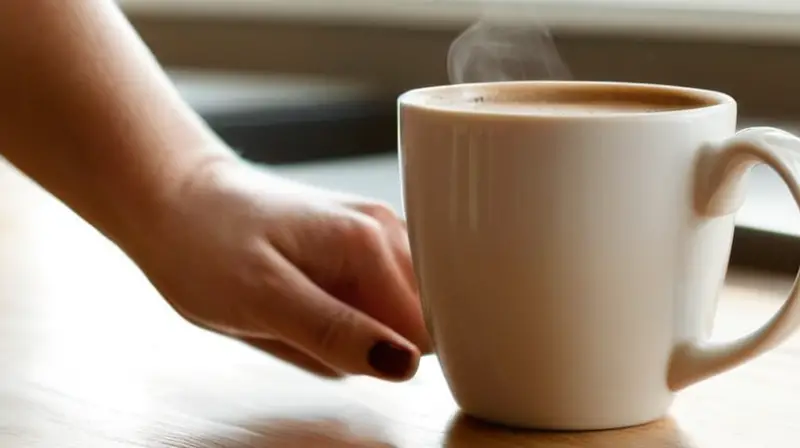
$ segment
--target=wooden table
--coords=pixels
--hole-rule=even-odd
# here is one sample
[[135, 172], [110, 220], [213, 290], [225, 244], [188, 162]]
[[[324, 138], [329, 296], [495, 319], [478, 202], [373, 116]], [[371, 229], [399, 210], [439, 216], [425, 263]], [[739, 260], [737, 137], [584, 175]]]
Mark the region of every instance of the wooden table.
[[[800, 435], [800, 336], [745, 367], [687, 390], [678, 399], [668, 420], [628, 430], [585, 433], [539, 433], [510, 431], [484, 425], [459, 415], [434, 358], [425, 358], [416, 379], [400, 385], [364, 378], [330, 381], [318, 379], [246, 347], [184, 323], [158, 296], [129, 260], [66, 209], [19, 176], [0, 165], [0, 447], [28, 448], [155, 447], [438, 447], [574, 447], [745, 448], [794, 446]], [[719, 315], [718, 336], [724, 338], [747, 330], [764, 321], [777, 308], [792, 279], [744, 272], [731, 272]]]

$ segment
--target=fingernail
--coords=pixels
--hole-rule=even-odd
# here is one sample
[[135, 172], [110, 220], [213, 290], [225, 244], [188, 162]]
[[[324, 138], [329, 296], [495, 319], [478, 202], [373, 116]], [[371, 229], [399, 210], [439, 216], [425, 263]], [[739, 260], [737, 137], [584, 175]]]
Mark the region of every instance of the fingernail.
[[410, 351], [398, 345], [388, 341], [382, 341], [375, 344], [370, 350], [368, 356], [368, 362], [378, 372], [388, 377], [400, 379], [406, 377], [410, 370], [413, 356]]

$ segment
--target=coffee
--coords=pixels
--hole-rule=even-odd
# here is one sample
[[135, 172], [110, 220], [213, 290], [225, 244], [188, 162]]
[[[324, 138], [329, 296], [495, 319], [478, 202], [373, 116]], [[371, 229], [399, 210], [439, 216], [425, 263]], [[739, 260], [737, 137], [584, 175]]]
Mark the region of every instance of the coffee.
[[480, 102], [451, 103], [447, 106], [463, 110], [468, 110], [490, 114], [513, 115], [553, 115], [564, 116], [587, 115], [607, 115], [641, 113], [651, 113], [687, 109], [680, 105], [657, 105], [646, 103], [620, 101], [588, 102], [516, 102], [482, 101]]
[[[515, 88], [513, 84], [507, 84], [502, 90], [490, 84], [476, 85], [458, 88], [454, 86], [441, 88], [435, 95], [425, 95], [418, 99], [418, 103], [427, 107], [452, 111], [479, 112], [492, 115], [565, 116], [636, 114], [675, 111], [699, 108], [714, 105], [710, 99], [692, 95], [684, 91], [669, 91], [663, 88], [651, 88], [645, 85], [631, 86], [606, 86], [600, 88], [575, 84], [555, 87], [543, 82], [538, 88], [529, 86]], [[416, 102], [413, 97], [408, 99], [412, 102]]]

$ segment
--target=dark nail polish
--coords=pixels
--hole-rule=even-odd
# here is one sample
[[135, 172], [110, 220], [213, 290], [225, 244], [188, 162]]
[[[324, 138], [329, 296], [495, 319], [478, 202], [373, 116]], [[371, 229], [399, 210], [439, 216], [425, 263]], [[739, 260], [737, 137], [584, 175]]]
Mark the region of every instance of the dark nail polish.
[[368, 362], [373, 368], [385, 376], [393, 378], [404, 378], [410, 370], [413, 356], [410, 351], [396, 344], [386, 341], [382, 341], [375, 344], [370, 350], [368, 356]]

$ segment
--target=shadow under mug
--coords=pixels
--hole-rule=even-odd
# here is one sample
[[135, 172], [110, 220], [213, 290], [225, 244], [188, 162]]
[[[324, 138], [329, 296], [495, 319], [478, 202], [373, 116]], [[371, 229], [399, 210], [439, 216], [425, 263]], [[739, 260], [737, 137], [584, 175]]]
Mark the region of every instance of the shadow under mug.
[[580, 447], [603, 448], [635, 447], [642, 448], [657, 447], [698, 448], [697, 444], [680, 427], [673, 419], [669, 418], [645, 425], [614, 431], [563, 432], [516, 430], [484, 423], [463, 414], [457, 414], [448, 429], [444, 447], [449, 448], [493, 448], [512, 447], [516, 448], [533, 447], [541, 448], [554, 447], [563, 448]]
[[744, 176], [754, 164], [767, 163], [784, 179], [796, 201], [800, 199], [800, 138], [774, 128], [751, 128], [736, 133], [736, 101], [724, 93], [682, 87], [606, 82], [533, 81], [439, 86], [410, 91], [399, 97], [399, 141], [405, 214], [426, 322], [449, 386], [459, 406], [471, 416], [511, 426], [563, 430], [606, 429], [636, 425], [662, 418], [670, 408], [674, 392], [754, 358], [784, 340], [800, 324], [800, 303], [796, 286], [778, 313], [757, 331], [729, 343], [710, 345], [708, 338], [727, 266], [734, 227], [734, 213], [743, 201]]

